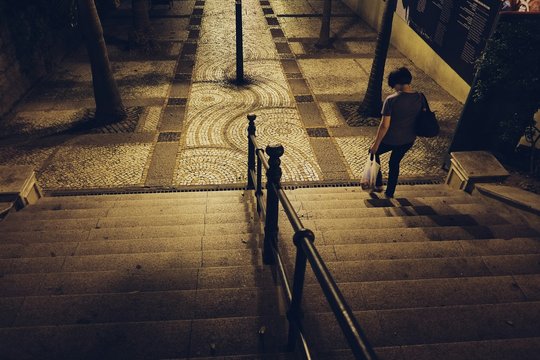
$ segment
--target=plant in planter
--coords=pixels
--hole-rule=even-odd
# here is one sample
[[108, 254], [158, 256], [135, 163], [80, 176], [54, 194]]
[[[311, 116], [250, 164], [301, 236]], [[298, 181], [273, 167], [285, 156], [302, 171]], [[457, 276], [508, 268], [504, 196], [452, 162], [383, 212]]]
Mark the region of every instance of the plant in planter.
[[474, 102], [482, 111], [476, 113], [486, 119], [477, 119], [483, 123], [485, 139], [480, 139], [495, 153], [505, 158], [514, 158], [514, 150], [516, 145], [528, 126], [534, 124], [534, 115], [540, 107], [540, 49], [532, 44], [540, 44], [540, 22], [537, 15], [502, 15], [496, 31], [488, 43], [486, 49], [476, 65], [477, 75], [476, 85], [472, 90], [472, 98]]

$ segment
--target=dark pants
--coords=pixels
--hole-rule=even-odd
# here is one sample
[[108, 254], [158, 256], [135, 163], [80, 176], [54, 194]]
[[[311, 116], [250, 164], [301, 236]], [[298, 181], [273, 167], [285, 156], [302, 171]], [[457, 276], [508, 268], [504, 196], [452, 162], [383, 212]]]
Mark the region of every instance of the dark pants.
[[[379, 155], [383, 154], [387, 152], [391, 151], [389, 163], [389, 169], [388, 182], [385, 194], [390, 197], [393, 197], [397, 185], [400, 168], [400, 163], [403, 158], [408, 150], [410, 150], [413, 145], [413, 143], [402, 145], [390, 145], [381, 143], [375, 157], [376, 161], [380, 164], [380, 159]], [[383, 184], [382, 177], [382, 173], [383, 172], [379, 171], [376, 181], [376, 186], [382, 186]]]

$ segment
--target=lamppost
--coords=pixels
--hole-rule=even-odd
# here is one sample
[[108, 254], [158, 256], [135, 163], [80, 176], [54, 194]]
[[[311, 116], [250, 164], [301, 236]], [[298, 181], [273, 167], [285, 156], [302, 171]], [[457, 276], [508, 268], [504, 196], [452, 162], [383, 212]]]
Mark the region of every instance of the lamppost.
[[243, 49], [242, 19], [242, 5], [241, 0], [235, 0], [236, 25], [236, 80], [237, 84], [241, 84], [244, 82]]

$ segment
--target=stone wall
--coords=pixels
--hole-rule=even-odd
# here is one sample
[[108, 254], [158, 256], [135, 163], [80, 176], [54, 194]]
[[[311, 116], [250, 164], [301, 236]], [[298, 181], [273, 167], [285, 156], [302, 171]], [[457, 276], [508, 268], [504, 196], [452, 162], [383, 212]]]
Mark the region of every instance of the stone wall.
[[[401, 52], [438, 83], [442, 87], [458, 100], [464, 104], [470, 91], [470, 86], [428, 45], [409, 27], [403, 19], [396, 15], [394, 17], [392, 37], [392, 44]], [[344, 0], [344, 2], [366, 22], [375, 29], [379, 28], [380, 23], [384, 9], [385, 0]]]

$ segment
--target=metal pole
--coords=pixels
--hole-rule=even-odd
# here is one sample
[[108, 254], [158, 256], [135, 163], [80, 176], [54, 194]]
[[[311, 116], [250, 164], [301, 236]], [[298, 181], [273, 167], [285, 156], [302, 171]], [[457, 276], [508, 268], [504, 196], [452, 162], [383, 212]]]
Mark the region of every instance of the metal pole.
[[292, 296], [291, 303], [287, 316], [289, 323], [288, 346], [289, 351], [293, 351], [296, 345], [301, 327], [301, 323], [303, 316], [303, 312], [301, 308], [303, 293], [307, 260], [301, 242], [306, 240], [314, 243], [315, 236], [311, 230], [307, 229], [301, 229], [295, 233], [293, 241], [296, 247], [296, 261], [295, 263]]
[[239, 84], [244, 83], [243, 48], [242, 19], [242, 5], [241, 0], [235, 0], [236, 24], [236, 82]]
[[280, 158], [284, 152], [283, 146], [278, 144], [279, 145], [270, 145], [266, 147], [266, 152], [269, 156], [269, 167], [266, 174], [267, 176], [267, 196], [266, 215], [264, 232], [265, 234], [264, 239], [263, 258], [264, 264], [274, 264], [275, 260], [274, 258], [273, 249], [277, 246], [278, 230], [279, 198], [277, 192], [281, 187], [280, 183], [282, 174], [282, 171], [280, 166], [281, 162]]
[[255, 184], [253, 183], [253, 179], [251, 175], [255, 168], [255, 150], [256, 152], [255, 146], [251, 139], [252, 134], [254, 137], [256, 133], [255, 119], [256, 121], [256, 115], [252, 114], [248, 114], [247, 118], [249, 122], [248, 129], [248, 167], [247, 180], [248, 178], [247, 190], [251, 190], [255, 189]]

